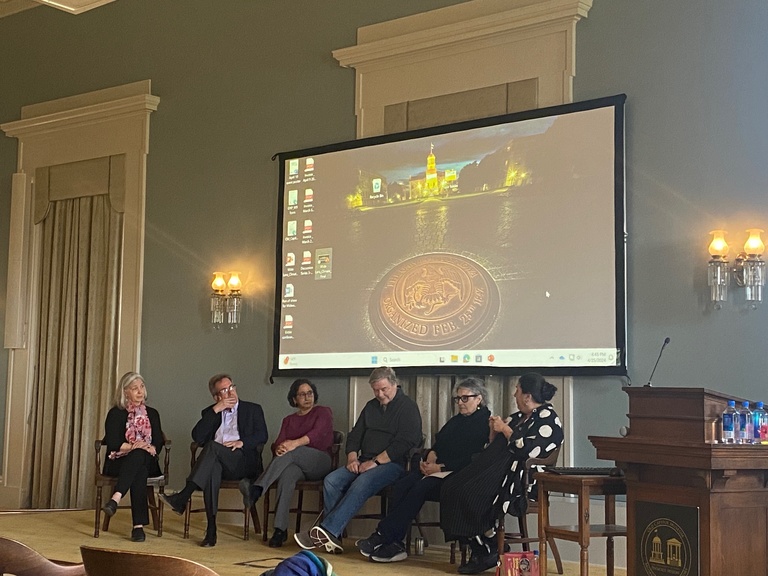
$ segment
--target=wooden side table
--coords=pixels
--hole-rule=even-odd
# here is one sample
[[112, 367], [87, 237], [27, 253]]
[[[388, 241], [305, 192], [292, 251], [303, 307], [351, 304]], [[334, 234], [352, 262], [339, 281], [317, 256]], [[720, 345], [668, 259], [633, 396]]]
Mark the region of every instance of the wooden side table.
[[[566, 475], [543, 472], [535, 475], [538, 482], [539, 502], [540, 574], [547, 575], [547, 538], [552, 537], [575, 542], [580, 545], [580, 576], [589, 576], [589, 555], [588, 550], [591, 537], [606, 537], [606, 547], [607, 576], [614, 576], [614, 537], [627, 537], [627, 527], [615, 524], [615, 495], [626, 494], [626, 486], [623, 477], [584, 475]], [[550, 492], [573, 494], [577, 495], [579, 512], [578, 525], [552, 526], [549, 521], [549, 496]], [[590, 498], [593, 494], [605, 496], [605, 524], [590, 524]]]

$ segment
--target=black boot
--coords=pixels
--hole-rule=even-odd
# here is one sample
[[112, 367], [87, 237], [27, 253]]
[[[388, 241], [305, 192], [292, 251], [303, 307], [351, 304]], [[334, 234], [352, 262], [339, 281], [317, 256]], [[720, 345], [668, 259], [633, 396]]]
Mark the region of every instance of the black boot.
[[471, 557], [467, 564], [459, 567], [458, 573], [463, 574], [479, 574], [491, 568], [495, 568], [498, 561], [498, 556], [495, 536], [490, 538], [482, 537], [483, 542], [481, 544], [477, 538], [473, 538], [469, 541], [471, 552]]
[[277, 547], [281, 547], [283, 543], [287, 541], [287, 531], [275, 528], [273, 535], [270, 539], [268, 545], [273, 548]]

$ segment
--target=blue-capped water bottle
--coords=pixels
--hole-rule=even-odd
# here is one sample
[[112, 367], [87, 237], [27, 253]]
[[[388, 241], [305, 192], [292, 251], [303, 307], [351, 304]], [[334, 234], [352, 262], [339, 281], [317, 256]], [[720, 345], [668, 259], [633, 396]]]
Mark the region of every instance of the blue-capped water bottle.
[[753, 412], [753, 444], [759, 444], [764, 441], [768, 442], [768, 413], [764, 408], [764, 402], [757, 402], [756, 408]]
[[734, 444], [736, 441], [735, 428], [738, 418], [738, 412], [735, 407], [735, 400], [728, 400], [726, 409], [723, 412], [721, 416], [721, 426], [722, 430], [721, 437], [721, 442], [724, 444]]
[[737, 443], [744, 444], [751, 444], [754, 438], [753, 429], [753, 416], [752, 412], [749, 408], [749, 401], [743, 401], [741, 409], [739, 411], [737, 433]]

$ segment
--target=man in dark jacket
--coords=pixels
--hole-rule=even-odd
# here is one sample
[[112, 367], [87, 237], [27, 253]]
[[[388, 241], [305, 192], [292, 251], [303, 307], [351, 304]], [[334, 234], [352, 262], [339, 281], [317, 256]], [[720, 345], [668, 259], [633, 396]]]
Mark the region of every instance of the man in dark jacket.
[[411, 449], [420, 445], [422, 438], [422, 423], [417, 404], [400, 390], [394, 370], [387, 367], [378, 367], [371, 373], [369, 381], [375, 398], [366, 404], [348, 437], [346, 445], [347, 465], [328, 474], [324, 481], [324, 516], [321, 524], [314, 526], [307, 532], [301, 532], [294, 535], [296, 542], [305, 550], [323, 545], [329, 553], [342, 551], [341, 535], [348, 522], [355, 516], [366, 500], [397, 480], [405, 473], [405, 466]]
[[200, 545], [207, 547], [215, 546], [217, 540], [216, 525], [216, 515], [218, 507], [218, 494], [222, 479], [233, 480], [257, 477], [263, 470], [260, 448], [267, 442], [268, 436], [263, 410], [259, 404], [239, 400], [235, 385], [228, 374], [217, 374], [209, 380], [209, 389], [215, 403], [203, 410], [200, 419], [191, 431], [194, 442], [204, 446], [188, 478], [184, 490], [172, 495], [160, 495], [176, 514], [182, 514], [192, 493], [198, 489], [203, 491], [207, 520], [206, 536]]

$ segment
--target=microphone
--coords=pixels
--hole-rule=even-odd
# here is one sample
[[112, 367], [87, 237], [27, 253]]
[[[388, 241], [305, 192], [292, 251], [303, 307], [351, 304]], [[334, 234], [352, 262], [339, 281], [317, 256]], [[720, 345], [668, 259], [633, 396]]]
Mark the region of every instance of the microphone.
[[644, 387], [652, 387], [652, 379], [659, 362], [664, 350], [671, 340], [670, 337], [666, 337], [663, 343], [658, 356], [656, 362], [650, 375], [648, 382]]

